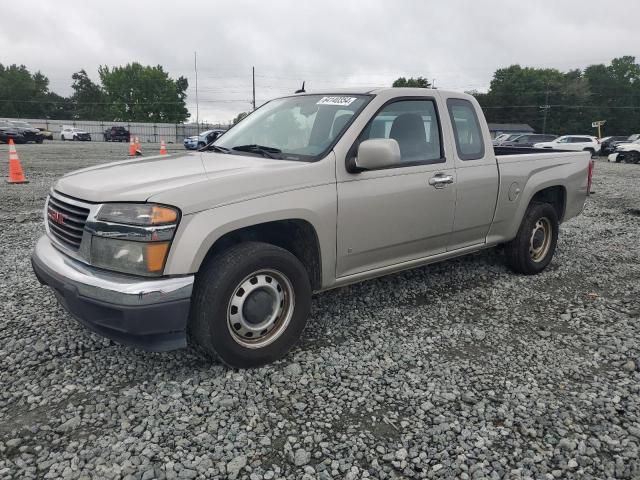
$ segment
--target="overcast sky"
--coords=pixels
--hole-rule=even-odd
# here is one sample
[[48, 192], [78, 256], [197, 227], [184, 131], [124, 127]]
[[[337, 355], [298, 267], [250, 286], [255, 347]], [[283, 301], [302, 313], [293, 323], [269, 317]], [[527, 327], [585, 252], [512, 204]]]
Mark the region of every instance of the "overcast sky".
[[513, 64], [561, 69], [582, 68], [593, 63], [606, 63], [615, 56], [630, 55], [640, 56], [639, 0], [531, 0], [525, 1], [471, 0], [421, 1], [417, 0], [227, 1], [99, 1], [31, 0], [27, 2], [3, 2], [0, 35], [0, 64], [24, 64], [32, 71], [39, 70], [50, 78], [50, 89], [62, 95], [70, 94], [71, 74], [84, 68], [96, 82], [98, 65], [121, 65], [131, 61], [164, 66], [173, 78], [186, 75], [190, 83], [188, 105], [194, 121], [196, 116], [195, 99], [194, 50], [198, 53], [199, 120], [227, 121], [236, 114], [251, 108], [251, 67], [255, 65], [257, 103], [296, 90], [305, 79], [308, 91], [358, 86], [388, 86], [398, 76], [424, 76], [435, 81], [436, 87], [460, 90], [486, 90], [495, 69]]

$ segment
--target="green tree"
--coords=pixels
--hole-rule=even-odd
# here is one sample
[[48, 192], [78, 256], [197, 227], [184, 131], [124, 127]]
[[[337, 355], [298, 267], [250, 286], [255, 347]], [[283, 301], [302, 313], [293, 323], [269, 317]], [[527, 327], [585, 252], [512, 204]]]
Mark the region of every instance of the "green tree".
[[415, 78], [411, 77], [411, 78], [400, 77], [393, 82], [392, 87], [401, 87], [424, 88], [431, 88], [431, 84], [425, 77], [420, 76]]
[[72, 115], [74, 119], [101, 120], [110, 120], [107, 110], [106, 99], [102, 87], [92, 81], [84, 69], [72, 74], [72, 89], [75, 91], [70, 99], [72, 105], [73, 111]]
[[248, 112], [241, 112], [232, 120], [232, 124], [234, 125], [236, 124], [248, 115]]
[[42, 117], [46, 115], [47, 111], [47, 106], [46, 102], [49, 92], [48, 88], [49, 82], [48, 78], [39, 72], [31, 74], [24, 64], [19, 66], [14, 64], [6, 67], [0, 64], [0, 116], [5, 117]]
[[110, 119], [118, 121], [161, 122], [177, 123], [185, 121], [189, 116], [185, 101], [188, 82], [186, 78], [180, 77], [175, 80], [169, 77], [168, 73], [159, 65], [154, 67], [142, 65], [135, 62], [125, 66], [117, 67], [100, 66], [99, 73], [103, 90], [108, 107], [107, 111]]

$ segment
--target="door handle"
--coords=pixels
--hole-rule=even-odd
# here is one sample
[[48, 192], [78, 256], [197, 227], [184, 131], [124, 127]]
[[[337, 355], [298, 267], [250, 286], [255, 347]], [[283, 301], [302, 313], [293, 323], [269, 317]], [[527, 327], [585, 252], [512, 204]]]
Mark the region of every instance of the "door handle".
[[441, 174], [437, 174], [429, 179], [429, 185], [433, 186], [436, 188], [444, 188], [448, 184], [453, 184], [454, 180], [452, 175]]

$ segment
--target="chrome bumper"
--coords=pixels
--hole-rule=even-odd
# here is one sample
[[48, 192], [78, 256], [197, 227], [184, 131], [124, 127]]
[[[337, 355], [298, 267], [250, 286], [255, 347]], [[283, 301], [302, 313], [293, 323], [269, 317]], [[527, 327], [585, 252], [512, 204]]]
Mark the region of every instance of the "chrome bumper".
[[194, 281], [194, 275], [157, 279], [142, 279], [96, 269], [88, 266], [67, 256], [54, 247], [47, 236], [43, 236], [38, 240], [33, 257], [38, 263], [57, 277], [65, 279], [65, 283], [70, 284], [77, 289], [78, 294], [84, 297], [104, 302], [130, 306], [142, 306], [179, 300], [190, 299]]
[[117, 342], [136, 346], [151, 351], [168, 351], [186, 346], [186, 332], [190, 307], [190, 299], [194, 282], [194, 275], [178, 277], [151, 279], [137, 278], [96, 269], [71, 258], [59, 251], [46, 236], [42, 236], [37, 243], [32, 259], [33, 270], [40, 282], [52, 288], [61, 305], [79, 321], [91, 329]]

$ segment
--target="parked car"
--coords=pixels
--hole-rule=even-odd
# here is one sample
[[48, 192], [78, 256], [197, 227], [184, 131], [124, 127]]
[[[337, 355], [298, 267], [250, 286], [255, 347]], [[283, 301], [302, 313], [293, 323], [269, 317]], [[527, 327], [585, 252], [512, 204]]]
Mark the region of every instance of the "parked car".
[[37, 127], [37, 128], [41, 133], [43, 137], [43, 139], [49, 140], [53, 140], [53, 133], [45, 128]]
[[63, 126], [61, 133], [61, 140], [66, 141], [64, 140], [81, 141], [91, 141], [91, 135], [87, 132], [78, 128], [67, 126]]
[[533, 145], [535, 148], [539, 148], [559, 150], [582, 151], [587, 151], [594, 155], [600, 151], [600, 144], [597, 137], [584, 135], [565, 135], [560, 137], [559, 137], [552, 141], [537, 143]]
[[504, 134], [500, 135], [494, 139], [492, 143], [495, 147], [497, 145], [501, 145], [505, 142], [512, 141], [521, 136], [525, 134], [522, 133], [513, 133], [509, 134]]
[[605, 137], [600, 139], [600, 143], [601, 147], [599, 154], [602, 156], [607, 156], [615, 150], [615, 143], [620, 142], [627, 140], [628, 136], [611, 136]]
[[15, 142], [13, 143], [19, 144], [26, 143], [26, 140], [22, 133], [15, 128], [12, 124], [6, 121], [0, 120], [0, 142], [4, 143], [8, 143], [11, 138]]
[[107, 129], [103, 133], [103, 137], [105, 142], [130, 142], [130, 133], [125, 127], [119, 126], [113, 126]]
[[210, 145], [203, 153], [94, 166], [62, 177], [54, 184], [46, 201], [46, 234], [38, 240], [31, 262], [39, 280], [55, 289], [59, 302], [84, 324], [118, 341], [160, 351], [184, 347], [188, 340], [232, 367], [251, 367], [271, 362], [283, 356], [298, 340], [308, 319], [312, 293], [502, 245], [509, 268], [520, 274], [542, 273], [554, 256], [560, 223], [581, 213], [590, 189], [593, 164], [587, 152], [548, 152], [496, 155], [481, 108], [474, 96], [442, 90], [416, 89], [385, 88], [332, 94], [303, 93], [269, 101]]
[[492, 141], [493, 145], [497, 145], [506, 140], [511, 134], [505, 133], [504, 133], [496, 136]]
[[612, 162], [621, 163], [619, 162], [632, 163], [636, 164], [640, 163], [640, 138], [630, 143], [623, 143], [616, 146], [616, 150], [608, 156], [608, 161]]
[[29, 143], [31, 142], [40, 144], [43, 143], [44, 137], [40, 131], [32, 126], [28, 122], [13, 120], [9, 122], [16, 130], [22, 134], [25, 140], [25, 143]]
[[220, 136], [226, 132], [226, 130], [220, 129], [214, 129], [203, 132], [198, 135], [185, 138], [183, 142], [185, 149], [196, 149], [201, 148], [215, 140]]
[[549, 134], [525, 134], [519, 136], [512, 140], [503, 142], [500, 146], [505, 147], [511, 146], [514, 147], [531, 147], [536, 143], [552, 141], [557, 137], [557, 135]]

